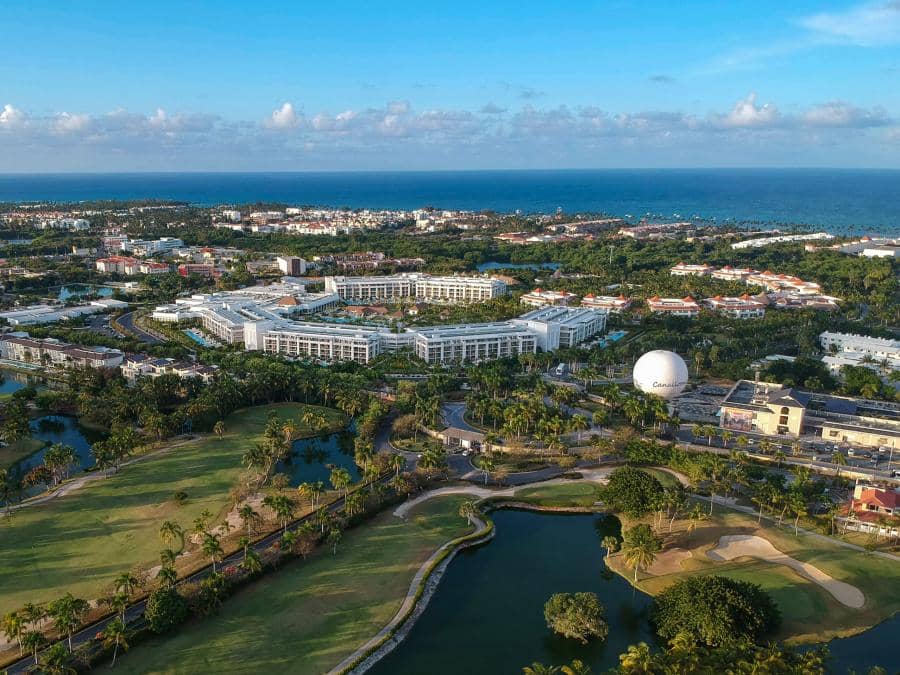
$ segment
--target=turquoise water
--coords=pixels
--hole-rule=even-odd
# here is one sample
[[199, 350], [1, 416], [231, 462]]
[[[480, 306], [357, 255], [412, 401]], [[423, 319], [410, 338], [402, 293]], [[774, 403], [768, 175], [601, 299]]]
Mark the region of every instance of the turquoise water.
[[[536, 661], [560, 666], [578, 657], [598, 674], [618, 663], [618, 654], [639, 641], [654, 642], [645, 614], [651, 599], [606, 568], [600, 543], [603, 536], [619, 531], [618, 520], [594, 515], [561, 515], [502, 510], [493, 514], [497, 530], [494, 540], [481, 547], [462, 552], [451, 563], [425, 611], [402, 643], [370, 671], [373, 675], [435, 675], [521, 673], [521, 668]], [[605, 606], [610, 635], [605, 642], [585, 645], [553, 635], [545, 624], [542, 606], [554, 592], [594, 591]]]
[[900, 170], [810, 169], [633, 169], [629, 170], [566, 170], [410, 172], [256, 173], [0, 174], [0, 201], [19, 201], [159, 198], [202, 204], [273, 202], [358, 207], [415, 209], [431, 204], [443, 208], [550, 213], [561, 207], [566, 213], [601, 212], [618, 216], [682, 219], [697, 217], [717, 222], [750, 221], [806, 224], [836, 232], [897, 234], [900, 230]]
[[194, 341], [200, 345], [204, 347], [210, 346], [208, 342], [200, 335], [194, 331], [190, 329], [185, 329], [181, 331]]
[[291, 485], [296, 486], [306, 482], [323, 481], [328, 487], [330, 474], [333, 467], [342, 467], [349, 471], [355, 482], [361, 478], [361, 474], [354, 461], [353, 433], [352, 426], [349, 430], [333, 434], [294, 441], [291, 454], [287, 460], [277, 465], [276, 472], [287, 474], [291, 479]]

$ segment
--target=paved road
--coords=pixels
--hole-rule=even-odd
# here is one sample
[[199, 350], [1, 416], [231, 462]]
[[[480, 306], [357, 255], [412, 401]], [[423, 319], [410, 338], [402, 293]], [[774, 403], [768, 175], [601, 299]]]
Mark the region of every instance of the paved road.
[[464, 417], [466, 410], [466, 404], [462, 402], [448, 402], [443, 404], [442, 409], [442, 417], [444, 422], [447, 426], [454, 427], [468, 431], [482, 433], [480, 429], [478, 429], [465, 421]]
[[163, 344], [164, 341], [141, 328], [135, 324], [134, 319], [135, 312], [131, 311], [119, 317], [118, 322], [121, 326], [132, 334], [138, 339], [143, 342], [154, 345]]

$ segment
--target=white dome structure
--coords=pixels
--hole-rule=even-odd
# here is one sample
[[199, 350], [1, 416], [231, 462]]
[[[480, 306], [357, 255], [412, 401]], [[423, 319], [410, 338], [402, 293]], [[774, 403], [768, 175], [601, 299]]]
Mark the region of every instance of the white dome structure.
[[664, 350], [653, 350], [640, 357], [633, 368], [633, 382], [636, 387], [647, 394], [652, 394], [667, 400], [677, 397], [684, 389], [688, 381], [688, 369], [683, 359], [676, 353]]

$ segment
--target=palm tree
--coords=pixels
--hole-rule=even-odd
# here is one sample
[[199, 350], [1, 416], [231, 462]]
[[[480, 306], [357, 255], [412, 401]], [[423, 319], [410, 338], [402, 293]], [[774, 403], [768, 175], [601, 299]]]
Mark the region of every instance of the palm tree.
[[23, 633], [21, 641], [23, 651], [27, 651], [33, 655], [35, 667], [39, 666], [39, 651], [48, 642], [41, 631], [31, 630]]
[[216, 573], [216, 567], [217, 563], [221, 558], [223, 556], [224, 552], [219, 539], [215, 534], [207, 533], [203, 534], [202, 551], [204, 555], [211, 559], [213, 573]]
[[262, 519], [259, 513], [255, 511], [250, 504], [245, 504], [239, 509], [238, 514], [246, 530], [247, 536], [248, 538], [252, 537], [254, 528], [260, 523]]
[[258, 573], [262, 570], [262, 565], [260, 557], [256, 550], [251, 548], [245, 550], [244, 557], [240, 565], [248, 575], [254, 575]]
[[364, 497], [362, 493], [358, 491], [350, 494], [345, 498], [344, 509], [348, 517], [351, 517], [362, 509]]
[[177, 580], [177, 573], [174, 567], [170, 565], [162, 565], [159, 570], [156, 576], [157, 579], [161, 588], [172, 588], [175, 584]]
[[390, 463], [391, 467], [395, 470], [395, 475], [398, 476], [405, 465], [405, 459], [402, 455], [398, 454], [391, 455]]
[[653, 659], [649, 647], [644, 641], [638, 644], [629, 646], [627, 651], [619, 656], [620, 664], [620, 672], [626, 675], [649, 675], [654, 672], [653, 667]]
[[582, 437], [582, 432], [590, 428], [590, 424], [585, 416], [580, 414], [576, 414], [571, 417], [570, 424], [571, 428], [576, 432], [576, 436], [577, 442], [580, 442]]
[[352, 481], [352, 477], [347, 469], [341, 467], [337, 467], [330, 473], [330, 481], [334, 489], [339, 491], [343, 490], [345, 498]]
[[841, 474], [841, 466], [847, 466], [848, 462], [846, 457], [843, 452], [839, 450], [835, 450], [832, 455], [831, 459], [831, 463], [837, 465], [836, 476], [839, 478]]
[[74, 658], [72, 654], [60, 643], [56, 643], [47, 651], [41, 671], [47, 675], [77, 675], [77, 671], [73, 664]]
[[180, 551], [184, 550], [185, 541], [184, 534], [184, 530], [177, 522], [165, 520], [160, 527], [159, 534], [162, 541], [167, 544], [171, 544], [176, 539], [180, 540]]
[[10, 642], [15, 641], [18, 645], [21, 653], [23, 649], [22, 640], [25, 630], [26, 622], [20, 612], [9, 612], [2, 618], [2, 631]]
[[558, 675], [561, 669], [557, 666], [549, 666], [539, 662], [533, 662], [530, 666], [522, 667], [523, 675]]
[[689, 541], [693, 532], [701, 521], [707, 518], [705, 513], [699, 504], [695, 504], [693, 508], [688, 513], [688, 522], [687, 527], [688, 537]]
[[333, 555], [336, 555], [337, 547], [341, 540], [342, 536], [341, 529], [334, 527], [329, 530], [327, 537], [327, 543], [331, 545], [333, 550]]
[[117, 618], [108, 623], [105, 627], [102, 633], [102, 642], [104, 649], [113, 649], [111, 667], [114, 667], [119, 649], [128, 650], [129, 646], [127, 641], [128, 635], [127, 627], [122, 620]]
[[616, 536], [608, 535], [603, 538], [601, 542], [601, 546], [606, 549], [606, 559], [614, 552], [618, 550], [619, 546], [619, 542]]
[[569, 665], [563, 665], [560, 669], [563, 675], [591, 675], [591, 668], [580, 660], [575, 658]]
[[218, 420], [213, 427], [213, 431], [217, 437], [221, 438], [224, 434], [226, 429], [224, 422], [222, 420]]
[[484, 485], [487, 485], [490, 473], [493, 472], [496, 466], [494, 460], [489, 456], [483, 455], [478, 458], [477, 463], [478, 468], [482, 471], [484, 480]]
[[460, 506], [458, 512], [461, 517], [466, 519], [470, 526], [474, 526], [474, 522], [477, 512], [476, 502], [470, 500], [466, 500]]
[[74, 632], [79, 626], [83, 617], [90, 609], [90, 604], [84, 599], [76, 598], [69, 593], [65, 596], [51, 603], [48, 609], [55, 627], [59, 634], [67, 634], [69, 650], [72, 651], [72, 637]]
[[653, 532], [649, 525], [641, 523], [625, 531], [623, 538], [622, 549], [624, 558], [627, 565], [634, 568], [634, 584], [637, 585], [637, 577], [639, 569], [646, 569], [655, 561], [656, 555], [661, 549], [662, 542]]
[[276, 517], [280, 519], [283, 530], [286, 532], [288, 522], [296, 510], [296, 505], [295, 501], [286, 495], [269, 495], [261, 502], [275, 513]]
[[117, 577], [113, 583], [115, 590], [122, 593], [127, 597], [130, 597], [135, 590], [142, 585], [142, 580], [130, 572], [124, 572]]
[[730, 430], [725, 429], [721, 431], [720, 436], [722, 438], [724, 447], [727, 448], [729, 442], [733, 439], [734, 435]]

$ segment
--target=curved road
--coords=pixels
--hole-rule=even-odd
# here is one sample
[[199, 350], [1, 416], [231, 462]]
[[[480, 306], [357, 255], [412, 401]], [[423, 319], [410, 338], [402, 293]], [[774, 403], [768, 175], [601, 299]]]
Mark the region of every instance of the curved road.
[[124, 329], [133, 335], [142, 342], [153, 345], [163, 344], [165, 341], [159, 338], [136, 325], [134, 321], [134, 317], [135, 311], [131, 311], [120, 316], [117, 321]]

